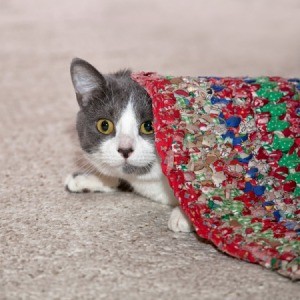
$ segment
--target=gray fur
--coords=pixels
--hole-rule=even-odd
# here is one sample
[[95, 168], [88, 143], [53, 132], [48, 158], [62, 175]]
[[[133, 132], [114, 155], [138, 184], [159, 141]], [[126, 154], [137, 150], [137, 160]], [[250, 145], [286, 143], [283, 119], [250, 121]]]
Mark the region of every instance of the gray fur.
[[143, 167], [139, 167], [133, 166], [129, 164], [124, 165], [123, 170], [124, 173], [129, 174], [143, 175], [148, 173], [150, 170], [153, 164], [151, 163], [150, 162], [147, 166]]

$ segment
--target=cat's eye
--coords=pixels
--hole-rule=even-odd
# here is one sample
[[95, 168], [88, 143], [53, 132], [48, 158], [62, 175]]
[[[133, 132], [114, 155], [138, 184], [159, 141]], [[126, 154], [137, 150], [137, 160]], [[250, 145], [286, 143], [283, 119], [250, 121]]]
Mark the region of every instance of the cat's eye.
[[140, 131], [143, 134], [152, 134], [154, 131], [152, 121], [148, 120], [150, 121], [147, 121], [141, 124]]
[[110, 120], [106, 119], [100, 119], [97, 123], [97, 125], [96, 125], [99, 132], [103, 133], [103, 134], [107, 135], [111, 134], [114, 130], [114, 125]]

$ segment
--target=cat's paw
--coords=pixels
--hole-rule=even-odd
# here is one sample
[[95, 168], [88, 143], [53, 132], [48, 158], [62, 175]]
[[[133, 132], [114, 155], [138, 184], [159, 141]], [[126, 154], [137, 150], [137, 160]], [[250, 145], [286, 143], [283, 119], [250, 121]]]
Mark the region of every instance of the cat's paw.
[[194, 229], [191, 223], [187, 217], [182, 211], [180, 207], [175, 207], [172, 211], [168, 223], [168, 227], [171, 231], [178, 232], [190, 232], [194, 231]]
[[65, 187], [67, 191], [75, 193], [101, 192], [112, 192], [116, 191], [116, 187], [107, 185], [97, 176], [92, 174], [76, 173], [75, 173], [68, 176], [65, 181]]

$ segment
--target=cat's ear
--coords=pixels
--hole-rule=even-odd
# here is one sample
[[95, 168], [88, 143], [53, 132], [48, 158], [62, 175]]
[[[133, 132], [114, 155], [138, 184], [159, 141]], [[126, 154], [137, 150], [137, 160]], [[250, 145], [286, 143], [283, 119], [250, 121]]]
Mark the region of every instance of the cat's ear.
[[93, 66], [84, 60], [75, 57], [72, 61], [70, 68], [71, 77], [76, 94], [78, 103], [80, 107], [87, 106], [92, 91], [97, 90], [103, 91], [106, 87], [106, 83], [105, 79], [101, 73], [96, 70]]

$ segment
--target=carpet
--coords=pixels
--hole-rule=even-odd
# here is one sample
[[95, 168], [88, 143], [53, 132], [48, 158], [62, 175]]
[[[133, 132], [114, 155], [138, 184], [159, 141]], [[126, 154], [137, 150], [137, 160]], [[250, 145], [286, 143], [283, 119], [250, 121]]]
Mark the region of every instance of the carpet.
[[251, 262], [261, 264], [295, 280], [300, 278], [300, 91], [300, 79], [288, 79], [277, 77], [243, 78], [199, 77], [165, 77], [150, 73], [133, 73], [133, 78], [146, 88], [153, 101], [156, 148], [161, 157], [163, 170], [183, 209], [193, 224], [199, 236], [212, 242], [221, 250], [235, 257]]

